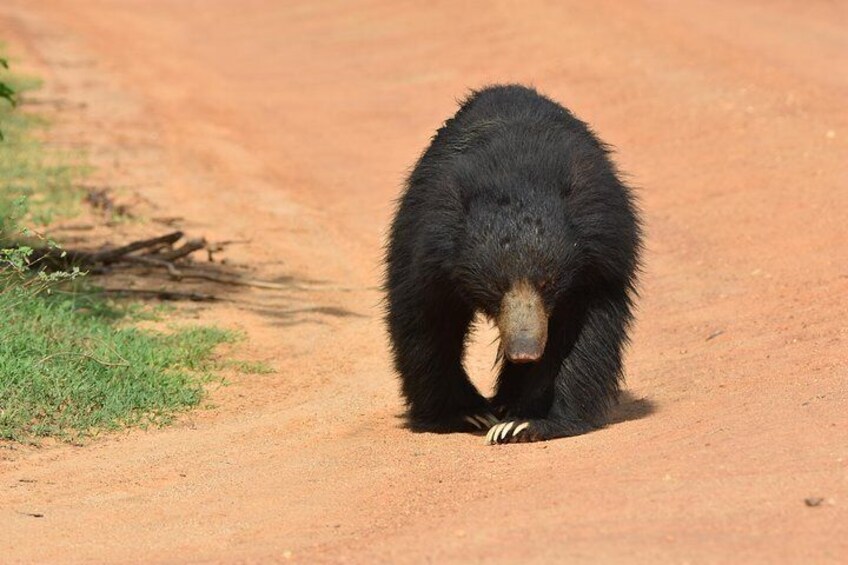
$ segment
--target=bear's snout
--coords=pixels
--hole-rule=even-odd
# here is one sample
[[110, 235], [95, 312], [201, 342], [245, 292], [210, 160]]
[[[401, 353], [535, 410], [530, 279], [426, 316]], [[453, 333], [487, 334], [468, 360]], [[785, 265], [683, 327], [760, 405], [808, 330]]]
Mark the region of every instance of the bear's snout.
[[500, 334], [503, 351], [507, 360], [514, 363], [528, 363], [538, 361], [544, 352], [547, 339], [548, 318], [542, 298], [534, 287], [526, 282], [520, 282], [514, 286], [504, 295], [497, 320], [497, 324]]

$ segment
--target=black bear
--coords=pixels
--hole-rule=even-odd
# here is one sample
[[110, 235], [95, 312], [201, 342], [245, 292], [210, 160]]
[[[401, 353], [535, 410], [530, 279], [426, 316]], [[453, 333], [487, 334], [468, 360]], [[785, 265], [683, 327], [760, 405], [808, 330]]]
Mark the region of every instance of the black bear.
[[[387, 321], [396, 369], [400, 376], [411, 429], [441, 432], [489, 429], [487, 443], [538, 441], [584, 433], [604, 424], [607, 409], [616, 399], [622, 378], [622, 353], [631, 319], [641, 240], [640, 224], [633, 195], [618, 176], [607, 146], [583, 123], [562, 106], [528, 87], [498, 84], [473, 93], [437, 133], [411, 173], [391, 227], [386, 256]], [[462, 365], [466, 339], [474, 314], [479, 311], [497, 323], [501, 364], [495, 397], [487, 401], [471, 383]]]

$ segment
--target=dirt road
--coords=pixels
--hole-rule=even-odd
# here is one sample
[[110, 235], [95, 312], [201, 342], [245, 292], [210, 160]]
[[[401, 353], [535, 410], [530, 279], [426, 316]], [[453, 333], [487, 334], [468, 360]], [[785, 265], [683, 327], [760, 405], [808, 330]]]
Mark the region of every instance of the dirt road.
[[[228, 257], [256, 265], [261, 276], [329, 281], [327, 286], [272, 296], [244, 290], [238, 302], [199, 310], [196, 317], [247, 331], [250, 341], [239, 354], [272, 363], [275, 374], [234, 378], [231, 386], [212, 392], [215, 409], [197, 411], [176, 427], [109, 437], [87, 446], [5, 449], [0, 466], [0, 562], [204, 560], [580, 562], [848, 562], [848, 138], [848, 9], [839, 3], [697, 1], [465, 3], [330, 2], [107, 0], [5, 0], [0, 8], [0, 35], [66, 97], [92, 92], [76, 133], [86, 141], [125, 144], [132, 166], [117, 167], [129, 180], [150, 173], [136, 189], [191, 230], [216, 239], [250, 239]], [[480, 437], [415, 435], [401, 428], [400, 404], [379, 316], [380, 244], [405, 172], [467, 88], [497, 81], [527, 81], [569, 106], [618, 149], [618, 162], [639, 188], [647, 222], [648, 250], [639, 318], [627, 364], [629, 394], [609, 427], [590, 435], [542, 444], [485, 448]], [[467, 361], [481, 387], [489, 386], [492, 351], [484, 333]]]

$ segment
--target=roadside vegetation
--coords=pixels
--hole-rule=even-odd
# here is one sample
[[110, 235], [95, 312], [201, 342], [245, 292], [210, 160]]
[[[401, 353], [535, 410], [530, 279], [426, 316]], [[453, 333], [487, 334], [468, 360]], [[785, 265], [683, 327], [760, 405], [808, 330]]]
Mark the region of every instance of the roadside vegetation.
[[238, 339], [234, 333], [208, 327], [180, 327], [164, 332], [140, 328], [137, 322], [161, 316], [162, 310], [106, 298], [79, 269], [52, 272], [39, 266], [32, 249], [59, 246], [41, 232], [55, 218], [73, 215], [82, 197], [74, 188], [84, 169], [40, 143], [38, 133], [47, 127], [43, 119], [17, 110], [14, 103], [20, 93], [38, 87], [37, 82], [10, 74], [4, 60], [0, 65], [0, 235], [0, 439], [26, 442], [49, 436], [74, 442], [104, 431], [131, 425], [165, 424], [177, 414], [202, 402], [205, 385], [223, 365], [251, 373], [252, 365], [215, 361], [215, 346]]

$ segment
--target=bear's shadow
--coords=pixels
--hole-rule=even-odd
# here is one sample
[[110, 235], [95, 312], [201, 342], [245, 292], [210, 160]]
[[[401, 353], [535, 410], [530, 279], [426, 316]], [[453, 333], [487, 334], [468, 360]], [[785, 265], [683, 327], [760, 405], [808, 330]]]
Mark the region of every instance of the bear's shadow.
[[625, 390], [618, 395], [617, 404], [610, 409], [608, 416], [608, 426], [610, 426], [628, 421], [637, 420], [648, 416], [652, 414], [656, 411], [656, 404], [646, 397], [638, 398], [629, 391]]

